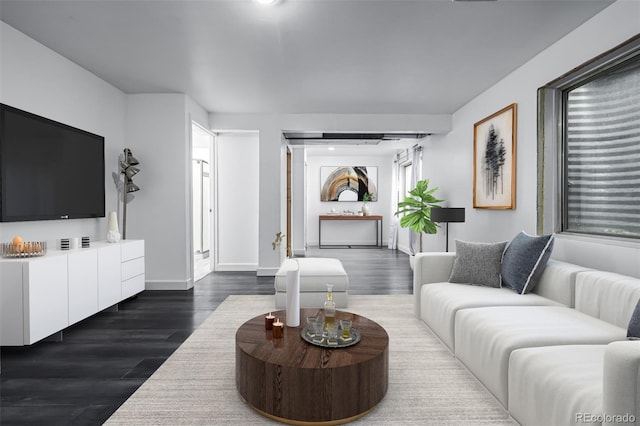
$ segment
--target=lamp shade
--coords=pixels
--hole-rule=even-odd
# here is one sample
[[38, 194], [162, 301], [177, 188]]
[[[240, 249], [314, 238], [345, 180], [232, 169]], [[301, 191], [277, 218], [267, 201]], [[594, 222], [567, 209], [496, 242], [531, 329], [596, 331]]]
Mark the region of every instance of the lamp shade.
[[127, 166], [124, 170], [123, 173], [127, 176], [125, 177], [130, 178], [132, 177], [140, 171], [140, 169], [134, 166]]
[[124, 161], [129, 165], [138, 165], [139, 161], [134, 157], [133, 156], [130, 149], [125, 147], [124, 152]]
[[457, 222], [465, 222], [465, 208], [441, 208], [431, 208], [431, 220], [434, 222], [450, 223]]
[[140, 190], [140, 188], [132, 182], [128, 182], [127, 184], [126, 191], [128, 193], [135, 192]]

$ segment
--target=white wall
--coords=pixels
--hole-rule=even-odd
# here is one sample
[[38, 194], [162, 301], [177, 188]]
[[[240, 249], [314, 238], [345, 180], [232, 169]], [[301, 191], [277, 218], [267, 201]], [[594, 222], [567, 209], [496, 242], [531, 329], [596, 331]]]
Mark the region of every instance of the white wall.
[[291, 191], [292, 203], [291, 210], [292, 222], [291, 226], [292, 228], [291, 235], [287, 235], [287, 239], [291, 240], [292, 251], [294, 256], [305, 256], [307, 245], [307, 197], [306, 193], [307, 183], [307, 157], [305, 148], [301, 146], [291, 146], [292, 164], [292, 176]]
[[[537, 152], [537, 88], [637, 34], [640, 20], [640, 2], [618, 1], [512, 73], [459, 110], [453, 116], [453, 130], [446, 135], [434, 136], [424, 143], [423, 160], [424, 176], [441, 188], [439, 195], [453, 207], [466, 207], [466, 223], [449, 225], [451, 242], [456, 238], [469, 241], [496, 241], [509, 240], [521, 230], [536, 234]], [[474, 123], [514, 102], [518, 105], [517, 130], [517, 170], [516, 209], [503, 211], [472, 209], [472, 168]], [[557, 239], [553, 257], [590, 267], [614, 271], [633, 276], [640, 276], [640, 249], [638, 243], [612, 244], [596, 238], [577, 238], [560, 235]], [[441, 234], [425, 240], [425, 251], [439, 251], [445, 243]]]
[[161, 284], [169, 288], [176, 286], [186, 288], [190, 287], [188, 266], [184, 259], [187, 252], [185, 234], [187, 228], [185, 210], [188, 205], [185, 188], [184, 165], [185, 150], [184, 141], [184, 121], [185, 99], [184, 95], [174, 94], [141, 94], [127, 96], [128, 119], [127, 124], [127, 134], [130, 149], [138, 160], [141, 171], [133, 179], [141, 191], [133, 193], [134, 198], [129, 201], [127, 208], [127, 238], [142, 238], [146, 240], [147, 283]]
[[[346, 210], [357, 212], [361, 210], [363, 202], [324, 202], [320, 201], [321, 180], [320, 175], [320, 167], [325, 166], [358, 166], [377, 167], [378, 177], [378, 201], [369, 203], [372, 215], [383, 215], [383, 233], [382, 238], [383, 246], [387, 246], [388, 229], [391, 222], [389, 215], [389, 207], [391, 203], [392, 160], [389, 155], [375, 155], [364, 153], [360, 155], [348, 156], [315, 155], [307, 157], [307, 194], [307, 226], [308, 244], [317, 246], [319, 234], [319, 220], [318, 216], [326, 214], [335, 208], [339, 212]], [[371, 245], [376, 243], [376, 231], [377, 221], [336, 221], [328, 222], [323, 221], [322, 228], [322, 245]]]
[[259, 136], [257, 132], [233, 132], [219, 134], [216, 142], [217, 146], [216, 165], [218, 177], [217, 188], [217, 215], [216, 222], [219, 226], [217, 232], [217, 247], [215, 251], [216, 271], [258, 271], [259, 235]]
[[[125, 146], [125, 118], [126, 110], [124, 93], [89, 72], [4, 23], [0, 21], [0, 49], [2, 56], [0, 63], [0, 102], [100, 135], [105, 137], [105, 155], [106, 213], [118, 209], [118, 199], [112, 173], [119, 173], [117, 158]], [[26, 240], [43, 240], [55, 248], [59, 238], [89, 236], [94, 240], [106, 240], [107, 225], [105, 218], [5, 223], [0, 224], [0, 241], [6, 241], [14, 235], [20, 235]]]
[[127, 228], [127, 239], [141, 238], [146, 240], [147, 289], [187, 289], [193, 287], [192, 226], [191, 206], [192, 202], [192, 184], [191, 119], [207, 120], [207, 114], [184, 94], [137, 94], [127, 96], [127, 139], [134, 155], [140, 162], [140, 171], [133, 180], [141, 189], [133, 194], [135, 198], [128, 203]]

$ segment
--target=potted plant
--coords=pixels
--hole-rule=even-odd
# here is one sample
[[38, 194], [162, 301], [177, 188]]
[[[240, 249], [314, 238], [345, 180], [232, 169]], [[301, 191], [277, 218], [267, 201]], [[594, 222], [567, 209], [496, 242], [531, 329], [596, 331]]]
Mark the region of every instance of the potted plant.
[[361, 209], [364, 216], [368, 216], [370, 213], [370, 209], [367, 202], [371, 201], [372, 197], [370, 193], [367, 192], [363, 194], [363, 204], [362, 209]]
[[410, 195], [405, 197], [404, 200], [398, 203], [398, 209], [395, 213], [396, 216], [403, 215], [400, 219], [400, 226], [404, 228], [410, 228], [420, 235], [419, 246], [419, 250], [422, 251], [422, 233], [435, 234], [439, 225], [435, 222], [431, 221], [431, 208], [438, 207], [444, 200], [438, 199], [432, 194], [440, 188], [435, 188], [429, 189], [429, 179], [417, 181], [416, 187], [409, 192]]

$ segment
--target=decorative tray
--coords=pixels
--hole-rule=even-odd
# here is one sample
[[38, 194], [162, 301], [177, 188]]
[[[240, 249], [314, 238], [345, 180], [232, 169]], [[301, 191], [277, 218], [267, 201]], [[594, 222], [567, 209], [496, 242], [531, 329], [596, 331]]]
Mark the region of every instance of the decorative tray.
[[301, 337], [307, 342], [313, 345], [326, 348], [343, 348], [351, 346], [357, 344], [361, 339], [361, 334], [357, 329], [351, 328], [351, 337], [346, 340], [342, 338], [341, 332], [340, 328], [338, 331], [338, 335], [336, 343], [329, 342], [325, 331], [321, 339], [317, 338], [309, 333], [309, 327], [305, 327], [301, 332]]

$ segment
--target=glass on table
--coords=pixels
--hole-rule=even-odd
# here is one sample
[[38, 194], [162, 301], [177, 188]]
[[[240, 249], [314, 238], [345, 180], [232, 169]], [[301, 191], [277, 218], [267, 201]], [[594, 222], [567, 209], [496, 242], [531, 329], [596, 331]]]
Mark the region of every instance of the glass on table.
[[352, 324], [351, 320], [346, 319], [344, 320], [340, 320], [340, 325], [342, 332], [341, 334], [342, 340], [346, 341], [350, 341], [351, 339], [351, 330]]
[[325, 325], [327, 330], [327, 343], [330, 345], [337, 345], [338, 343], [338, 328], [336, 323], [335, 322], [331, 322], [331, 323]]
[[316, 332], [316, 324], [318, 320], [318, 318], [314, 316], [309, 316], [311, 317], [307, 317], [307, 333], [310, 337], [314, 337]]

